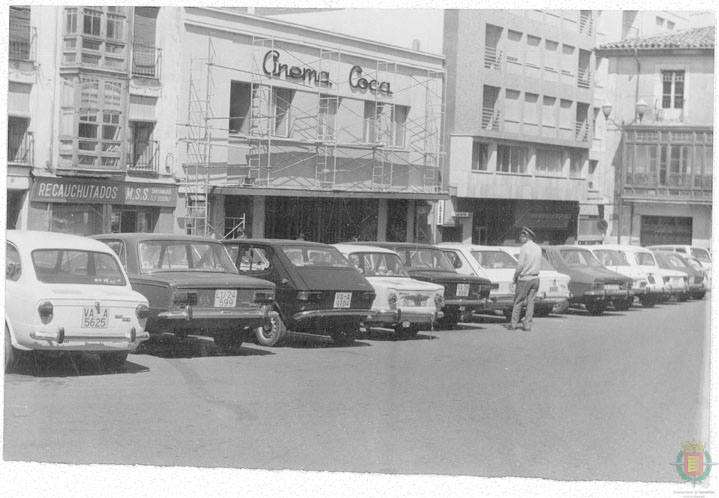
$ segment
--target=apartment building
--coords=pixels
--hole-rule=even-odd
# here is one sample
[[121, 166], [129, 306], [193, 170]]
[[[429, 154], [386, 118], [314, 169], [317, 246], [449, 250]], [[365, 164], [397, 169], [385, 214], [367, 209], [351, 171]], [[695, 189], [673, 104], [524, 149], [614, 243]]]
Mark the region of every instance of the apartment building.
[[602, 153], [602, 162], [614, 168], [616, 226], [610, 235], [620, 242], [645, 245], [669, 243], [693, 244], [709, 247], [711, 242], [712, 181], [713, 155], [713, 106], [706, 104], [714, 101], [714, 64], [715, 26], [707, 26], [606, 43], [599, 46], [596, 56], [606, 59], [608, 78], [606, 92], [607, 99], [602, 108], [606, 123], [605, 147]]
[[8, 227], [86, 234], [114, 231], [168, 231], [173, 229], [173, 214], [177, 199], [177, 186], [169, 167], [174, 146], [174, 128], [164, 131], [163, 141], [158, 118], [162, 114], [161, 51], [158, 41], [159, 8], [123, 7], [64, 7], [33, 6], [10, 8], [8, 119]]
[[181, 68], [178, 108], [187, 113], [178, 117], [178, 173], [181, 199], [176, 215], [189, 231], [224, 237], [244, 236], [304, 239], [325, 242], [348, 240], [432, 240], [432, 202], [448, 196], [441, 189], [442, 142], [441, 131], [444, 76], [443, 57], [272, 18], [248, 14], [241, 9], [188, 7], [182, 10], [182, 41], [177, 54], [168, 56]]
[[576, 240], [580, 206], [588, 197], [588, 179], [593, 174], [588, 158], [593, 126], [593, 84], [595, 29], [594, 11], [484, 10], [447, 10], [445, 14], [444, 37], [448, 84], [446, 106], [449, 162], [448, 177], [451, 199], [438, 211], [441, 239], [478, 243], [500, 243], [515, 239], [519, 225], [531, 225], [542, 242], [555, 243]]

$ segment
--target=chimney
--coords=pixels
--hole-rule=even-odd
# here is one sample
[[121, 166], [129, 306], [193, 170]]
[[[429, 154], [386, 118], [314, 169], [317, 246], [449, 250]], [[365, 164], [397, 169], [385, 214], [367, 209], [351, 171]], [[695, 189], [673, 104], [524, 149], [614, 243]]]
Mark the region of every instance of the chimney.
[[420, 51], [420, 40], [418, 39], [413, 39], [412, 42], [412, 50], [416, 51]]

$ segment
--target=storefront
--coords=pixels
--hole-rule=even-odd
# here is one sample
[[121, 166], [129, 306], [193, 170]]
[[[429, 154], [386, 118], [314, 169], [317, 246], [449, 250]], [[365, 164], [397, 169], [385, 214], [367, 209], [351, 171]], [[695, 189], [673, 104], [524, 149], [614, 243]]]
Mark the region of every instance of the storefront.
[[177, 186], [173, 183], [148, 183], [53, 177], [37, 177], [33, 179], [30, 195], [28, 229], [43, 230], [84, 235], [112, 232], [171, 232], [173, 228], [173, 214], [177, 201]]

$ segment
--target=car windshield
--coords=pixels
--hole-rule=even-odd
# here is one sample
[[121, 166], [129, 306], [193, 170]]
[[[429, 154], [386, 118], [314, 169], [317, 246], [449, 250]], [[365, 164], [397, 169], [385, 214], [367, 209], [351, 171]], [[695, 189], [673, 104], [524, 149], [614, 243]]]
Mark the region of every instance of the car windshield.
[[665, 258], [671, 267], [676, 268], [682, 270], [685, 268], [685, 264], [679, 256], [672, 254], [668, 254]]
[[517, 265], [517, 261], [511, 256], [504, 251], [492, 250], [476, 250], [471, 252], [473, 256], [482, 267], [486, 269], [515, 269]]
[[637, 264], [641, 266], [656, 266], [657, 264], [654, 257], [651, 253], [647, 252], [636, 252], [635, 257]]
[[33, 251], [31, 257], [36, 275], [39, 281], [47, 283], [64, 284], [108, 285], [121, 286], [126, 285], [126, 280], [119, 265], [113, 255], [107, 253], [81, 250], [57, 249], [39, 249]]
[[[557, 271], [548, 260], [543, 253], [541, 263], [540, 270], [545, 271]], [[510, 254], [517, 260], [519, 256], [519, 249], [514, 247], [510, 250]]]
[[281, 248], [293, 265], [298, 267], [313, 266], [336, 267], [352, 267], [347, 259], [336, 249], [332, 247], [310, 246], [293, 245]]
[[708, 252], [704, 249], [700, 248], [691, 248], [691, 255], [698, 259], [701, 262], [707, 263], [711, 263], [711, 259]]
[[593, 251], [598, 260], [605, 266], [629, 266], [629, 264], [625, 254], [622, 251], [610, 249], [599, 249]]
[[377, 253], [363, 252], [361, 253], [354, 253], [349, 255], [350, 262], [365, 276], [380, 276], [405, 277], [409, 276], [404, 268], [400, 259], [397, 255], [389, 253]]
[[142, 273], [185, 271], [222, 272], [238, 273], [223, 245], [211, 242], [179, 240], [150, 240], [139, 242], [138, 247], [139, 262]]
[[581, 249], [562, 249], [560, 252], [562, 258], [569, 267], [599, 267], [603, 265], [597, 259], [589, 250]]
[[704, 269], [700, 262], [697, 258], [691, 257], [686, 257], [685, 260], [689, 265], [690, 266], [696, 270], [701, 271], [705, 270]]
[[440, 249], [426, 248], [414, 248], [408, 250], [409, 260], [405, 262], [405, 266], [418, 270], [431, 270], [455, 272], [455, 269], [444, 253]]

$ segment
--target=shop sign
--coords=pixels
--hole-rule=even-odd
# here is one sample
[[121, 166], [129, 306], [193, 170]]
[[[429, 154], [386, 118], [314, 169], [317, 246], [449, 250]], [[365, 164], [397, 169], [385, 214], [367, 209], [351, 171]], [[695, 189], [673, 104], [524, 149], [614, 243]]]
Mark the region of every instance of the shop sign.
[[43, 179], [36, 178], [33, 182], [30, 198], [32, 202], [66, 203], [119, 204], [171, 207], [176, 206], [177, 192], [177, 187], [173, 185], [151, 184], [140, 184], [109, 181], [85, 180], [61, 178]]
[[332, 87], [328, 71], [318, 71], [315, 69], [307, 67], [293, 66], [280, 63], [280, 53], [276, 50], [271, 50], [265, 53], [263, 60], [263, 71], [267, 76], [278, 77], [283, 77], [286, 79], [293, 79], [323, 87]]
[[375, 79], [369, 79], [362, 77], [363, 71], [360, 66], [355, 65], [351, 69], [349, 75], [349, 83], [351, 88], [367, 89], [372, 92], [388, 95], [392, 95], [390, 84], [390, 82], [385, 81], [381, 82]]

